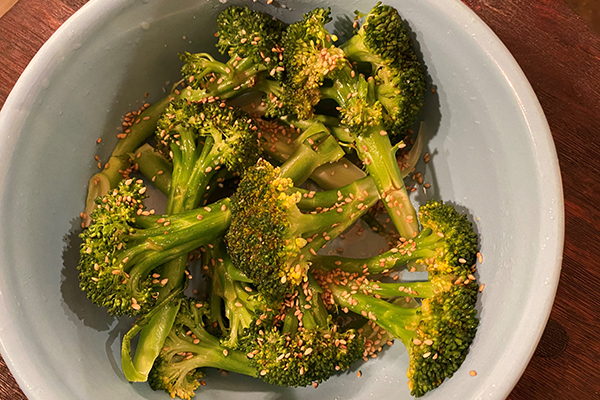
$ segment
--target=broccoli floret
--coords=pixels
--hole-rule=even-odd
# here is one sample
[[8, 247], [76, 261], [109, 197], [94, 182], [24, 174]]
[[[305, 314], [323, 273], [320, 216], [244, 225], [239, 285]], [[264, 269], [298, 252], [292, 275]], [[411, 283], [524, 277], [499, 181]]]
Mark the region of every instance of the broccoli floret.
[[378, 195], [375, 191], [367, 192], [370, 180], [366, 178], [332, 192], [337, 202], [333, 204], [328, 203], [331, 196], [327, 196], [326, 208], [317, 208], [309, 212], [302, 213], [296, 204], [301, 200], [301, 194], [293, 189], [293, 183], [290, 178], [281, 177], [279, 168], [275, 168], [265, 160], [259, 160], [256, 166], [248, 170], [241, 181], [236, 194], [232, 199], [233, 215], [231, 225], [225, 237], [232, 260], [256, 285], [260, 293], [268, 299], [277, 302], [292, 288], [306, 280], [311, 257], [329, 241], [337, 236], [350, 226], [378, 200]]
[[208, 332], [205, 326], [207, 316], [210, 312], [207, 304], [190, 298], [181, 299], [176, 319], [164, 343], [162, 350], [156, 360], [148, 377], [149, 385], [155, 390], [164, 390], [172, 396], [187, 400], [194, 396], [194, 392], [201, 384], [200, 379], [204, 377], [203, 368], [212, 367], [255, 377], [259, 374], [251, 364], [245, 353], [234, 349], [229, 349], [221, 344], [219, 339]]
[[167, 209], [167, 213], [172, 214], [197, 207], [201, 202], [212, 177], [223, 167], [233, 172], [240, 173], [255, 163], [260, 155], [257, 131], [248, 115], [238, 108], [213, 102], [199, 103], [189, 103], [183, 99], [169, 104], [157, 126], [157, 138], [167, 153], [173, 160], [173, 176]]
[[143, 203], [146, 188], [141, 182], [130, 179], [120, 183], [118, 187], [103, 197], [97, 199], [97, 207], [92, 214], [92, 223], [80, 236], [83, 242], [80, 248], [79, 274], [80, 286], [94, 303], [106, 308], [112, 315], [142, 315], [154, 305], [158, 292], [171, 280], [178, 280], [179, 276], [171, 276], [158, 267], [167, 261], [175, 259], [223, 234], [229, 225], [230, 219], [229, 199], [223, 200], [203, 209], [173, 216], [159, 217], [145, 210]]
[[314, 280], [310, 279], [303, 283], [287, 296], [279, 309], [264, 313], [252, 324], [241, 341], [243, 348], [247, 353], [253, 366], [258, 370], [261, 378], [268, 383], [276, 385], [297, 387], [325, 381], [337, 371], [345, 371], [357, 360], [361, 358], [364, 350], [364, 340], [353, 330], [341, 330], [333, 322], [320, 296], [321, 289]]
[[[390, 217], [400, 235], [408, 239], [417, 235], [418, 225], [416, 212], [409, 199], [395, 155], [398, 148], [405, 146], [401, 141], [392, 147], [389, 135], [395, 133], [386, 128], [383, 106], [377, 98], [375, 79], [366, 79], [350, 67], [343, 52], [334, 46], [324, 25], [329, 19], [329, 9], [316, 9], [312, 13], [306, 14], [304, 20], [291, 25], [286, 32], [286, 38], [294, 43], [301, 51], [294, 52], [294, 70], [286, 66], [286, 73], [300, 71], [305, 67], [313, 74], [320, 74], [321, 80], [312, 79], [320, 83], [325, 79], [325, 75], [332, 80], [331, 86], [317, 86], [321, 89], [315, 89], [319, 99], [323, 97], [335, 100], [342, 118], [341, 122], [347, 127], [347, 132], [336, 130], [331, 131], [340, 142], [344, 142], [355, 148], [368, 173], [373, 179]], [[317, 67], [311, 55], [322, 53], [335, 60], [332, 69], [327, 69], [327, 73]], [[303, 72], [292, 73], [292, 76], [302, 76]]]
[[[257, 314], [247, 326], [233, 347], [226, 346], [224, 340], [209, 333], [212, 313], [209, 304], [185, 297], [179, 301], [177, 316], [147, 379], [154, 390], [165, 390], [172, 396], [190, 400], [204, 375], [203, 368], [211, 367], [261, 378], [267, 383], [282, 386], [305, 386], [326, 380], [337, 371], [345, 370], [363, 355], [364, 341], [354, 330], [341, 331], [333, 324], [318, 294], [320, 290], [318, 285], [305, 282], [299, 290], [287, 298], [288, 304], [297, 304], [291, 308], [282, 305], [278, 310], [267, 309]], [[302, 307], [302, 313], [291, 314]], [[311, 304], [312, 308], [308, 309], [303, 306]], [[289, 323], [292, 318], [296, 324]]]
[[[479, 285], [473, 273], [478, 248], [477, 237], [469, 221], [451, 206], [440, 202], [432, 201], [420, 208], [421, 219], [424, 229], [420, 235], [389, 254], [369, 260], [353, 260], [337, 258], [335, 268], [326, 273], [318, 275], [318, 280], [326, 289], [326, 302], [363, 315], [403, 342], [409, 352], [409, 364], [408, 375], [411, 394], [419, 397], [440, 385], [445, 378], [452, 376], [465, 359], [476, 332], [478, 321], [475, 307]], [[366, 276], [381, 273], [397, 264], [415, 260], [427, 266], [429, 277], [428, 282], [407, 282], [395, 283], [381, 282]], [[421, 299], [421, 306], [407, 307], [385, 301], [398, 297]], [[314, 258], [314, 266], [324, 259]], [[396, 262], [387, 264], [390, 258]]]
[[312, 117], [314, 106], [322, 99], [320, 88], [326, 77], [331, 76], [333, 71], [340, 69], [346, 61], [342, 50], [331, 45], [332, 38], [327, 31], [320, 28], [331, 21], [330, 10], [319, 8], [304, 15], [303, 20], [290, 25], [287, 29], [283, 38], [284, 58], [285, 69], [283, 79], [283, 93], [282, 100], [283, 104], [301, 119], [308, 119]]
[[371, 74], [376, 80], [376, 88], [377, 98], [386, 110], [386, 123], [390, 131], [395, 132], [395, 136], [405, 133], [414, 122], [423, 105], [425, 88], [425, 80], [423, 67], [416, 57], [410, 36], [397, 10], [390, 6], [378, 4], [365, 16], [365, 21], [356, 34], [341, 46], [348, 58], [354, 61], [370, 63], [371, 67]]
[[281, 47], [282, 36], [286, 26], [283, 22], [267, 14], [251, 10], [247, 7], [231, 6], [220, 13], [217, 20], [219, 28], [217, 47], [221, 53], [226, 53], [231, 57], [239, 57], [243, 59], [251, 59], [256, 65], [264, 65], [266, 69], [274, 75], [279, 72], [276, 68], [282, 66]]
[[[223, 100], [238, 96], [251, 89], [267, 92], [278, 89], [278, 84], [273, 85], [269, 75], [281, 72], [282, 66], [271, 68], [272, 63], [282, 63], [280, 46], [284, 26], [267, 15], [244, 8], [233, 7], [224, 11], [218, 22], [221, 30], [219, 48], [224, 52], [229, 45], [228, 51], [232, 57], [225, 63], [215, 60], [211, 55], [204, 53], [195, 54], [185, 53], [179, 55], [184, 64], [182, 71], [183, 79], [174, 86], [172, 92], [158, 102], [145, 108], [139, 114], [133, 115], [133, 122], [126, 131], [126, 135], [120, 139], [112, 153], [106, 168], [92, 177], [89, 182], [85, 213], [89, 217], [94, 207], [94, 202], [97, 197], [102, 196], [117, 185], [122, 178], [122, 172], [130, 168], [129, 155], [151, 136], [161, 115], [170, 102], [180, 99], [191, 101]], [[244, 30], [248, 34], [256, 34], [248, 41], [241, 41]], [[91, 221], [87, 217], [85, 225]]]

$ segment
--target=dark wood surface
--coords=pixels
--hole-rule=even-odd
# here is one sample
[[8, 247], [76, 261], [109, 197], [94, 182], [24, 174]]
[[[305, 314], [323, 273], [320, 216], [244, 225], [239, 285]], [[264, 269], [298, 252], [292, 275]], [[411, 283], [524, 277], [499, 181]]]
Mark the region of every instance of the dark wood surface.
[[[598, 239], [600, 228], [600, 37], [561, 0], [463, 0], [492, 28], [513, 54], [532, 84], [546, 114], [557, 147], [565, 193], [566, 237], [563, 267], [556, 300], [544, 336], [524, 374], [509, 397], [513, 400], [583, 400], [600, 398], [600, 243]], [[36, 52], [58, 27], [88, 0], [20, 0], [0, 21], [0, 108], [18, 78]], [[21, 400], [26, 399], [0, 357], [0, 400]]]

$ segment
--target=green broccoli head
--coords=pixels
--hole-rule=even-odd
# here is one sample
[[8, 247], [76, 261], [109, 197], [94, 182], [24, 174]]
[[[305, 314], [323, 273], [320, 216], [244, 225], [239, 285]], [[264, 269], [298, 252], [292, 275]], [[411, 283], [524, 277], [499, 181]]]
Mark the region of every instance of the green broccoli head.
[[[338, 371], [345, 371], [355, 362], [362, 357], [364, 349], [364, 341], [354, 330], [338, 331], [338, 327], [331, 322], [331, 318], [323, 306], [323, 310], [302, 309], [302, 313], [298, 312], [291, 318], [306, 322], [306, 326], [297, 326], [293, 329], [287, 329], [282, 322], [285, 318], [282, 314], [282, 310], [268, 312], [260, 316], [255, 323], [251, 325], [241, 343], [254, 368], [258, 371], [260, 378], [269, 384], [294, 387], [307, 386], [315, 382], [319, 383], [326, 380]], [[315, 313], [323, 313], [326, 321], [322, 326], [311, 324], [310, 328], [306, 318], [316, 318]], [[288, 296], [287, 301], [294, 302], [293, 296]], [[290, 314], [295, 311], [283, 310]]]
[[283, 40], [285, 69], [283, 81], [284, 87], [284, 100], [300, 119], [309, 119], [313, 114], [313, 108], [321, 99], [320, 87], [325, 79], [335, 71], [341, 69], [346, 62], [343, 51], [333, 45], [331, 36], [325, 28], [325, 24], [331, 21], [330, 9], [318, 8], [306, 14], [302, 20], [290, 25], [286, 31]]
[[282, 37], [286, 27], [285, 23], [265, 13], [251, 10], [247, 7], [231, 6], [220, 13], [217, 19], [219, 28], [217, 47], [221, 53], [226, 53], [232, 56], [243, 58], [250, 58], [255, 64], [264, 66], [266, 70], [278, 73], [277, 68], [282, 66], [281, 47]]
[[373, 81], [368, 81], [363, 77], [359, 76], [354, 81], [350, 87], [352, 88], [352, 95], [347, 98], [340, 107], [340, 113], [342, 118], [341, 122], [345, 125], [355, 134], [360, 134], [372, 127], [380, 125], [383, 121], [384, 115], [382, 104], [375, 99], [374, 92]]
[[185, 100], [176, 100], [169, 105], [158, 122], [157, 127], [157, 137], [160, 143], [165, 147], [177, 146], [185, 152], [184, 146], [199, 148], [208, 146], [210, 138], [210, 151], [204, 148], [203, 153], [210, 162], [203, 166], [212, 170], [218, 169], [222, 165], [232, 172], [241, 172], [256, 162], [260, 153], [257, 128], [253, 125], [250, 116], [237, 107], [227, 106], [223, 103], [214, 102], [192, 103]]
[[296, 205], [299, 200], [299, 194], [288, 195], [286, 191], [294, 185], [291, 179], [280, 177], [279, 170], [266, 161], [261, 159], [254, 167], [246, 171], [236, 193], [232, 198], [232, 210], [233, 216], [230, 228], [225, 237], [232, 262], [255, 283], [260, 293], [278, 302], [289, 289], [302, 282], [310, 265], [300, 257], [300, 250], [306, 243], [297, 230], [296, 222], [301, 214]]
[[409, 349], [409, 366], [407, 374], [412, 395], [419, 397], [442, 384], [445, 378], [451, 377], [465, 360], [476, 333], [478, 324], [477, 313], [475, 306], [477, 300], [478, 286], [476, 281], [461, 282], [451, 281], [446, 277], [433, 277], [431, 282], [438, 292], [432, 297], [423, 299], [420, 309], [415, 318], [414, 333]]
[[386, 117], [386, 124], [391, 134], [403, 135], [414, 122], [423, 105], [425, 88], [425, 78], [423, 66], [418, 60], [414, 51], [413, 43], [401, 17], [394, 7], [383, 5], [379, 3], [365, 16], [365, 21], [356, 34], [347, 42], [341, 46], [348, 57], [355, 61], [371, 63], [372, 73], [378, 84], [377, 89], [378, 98], [387, 112]]
[[459, 213], [452, 205], [439, 201], [432, 200], [419, 208], [419, 218], [423, 228], [419, 238], [415, 240], [418, 246], [420, 242], [427, 243], [435, 242], [435, 257], [426, 257], [419, 260], [427, 266], [429, 272], [435, 276], [440, 275], [451, 275], [464, 280], [471, 274], [471, 270], [476, 261], [479, 249], [477, 236], [471, 223], [465, 215]]
[[[440, 385], [444, 379], [452, 376], [464, 361], [475, 336], [478, 324], [476, 304], [479, 287], [474, 272], [478, 249], [477, 236], [466, 216], [458, 213], [454, 207], [439, 201], [431, 201], [420, 208], [420, 217], [423, 229], [416, 238], [404, 241], [401, 245], [389, 252], [370, 259], [354, 260], [335, 257], [335, 268], [324, 268], [330, 271], [318, 277], [319, 282], [325, 289], [326, 303], [333, 303], [366, 317], [403, 342], [409, 353], [408, 384], [412, 394], [419, 397]], [[428, 281], [392, 283], [378, 281], [372, 276], [414, 260], [425, 265], [429, 273]], [[400, 303], [387, 301], [397, 298], [421, 299], [420, 307], [413, 302]], [[314, 265], [326, 258], [314, 258]]]
[[80, 287], [94, 303], [107, 309], [110, 314], [117, 315], [139, 315], [144, 313], [154, 304], [156, 288], [150, 277], [141, 281], [134, 292], [129, 284], [127, 249], [128, 243], [122, 239], [136, 230], [135, 219], [144, 209], [145, 188], [140, 181], [129, 179], [120, 183], [118, 187], [106, 195], [95, 200], [97, 205], [92, 214], [92, 221], [89, 227], [80, 234], [82, 241], [80, 249], [80, 259], [78, 264]]

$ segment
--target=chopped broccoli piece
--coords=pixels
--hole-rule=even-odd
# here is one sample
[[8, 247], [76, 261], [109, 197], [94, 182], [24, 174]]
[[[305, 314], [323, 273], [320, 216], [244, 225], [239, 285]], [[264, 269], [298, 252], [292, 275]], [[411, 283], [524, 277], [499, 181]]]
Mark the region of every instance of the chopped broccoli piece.
[[[428, 282], [407, 282], [395, 283], [381, 282], [366, 276], [384, 272], [385, 261], [376, 256], [372, 262], [365, 260], [336, 259], [336, 268], [316, 276], [326, 290], [326, 303], [335, 304], [366, 317], [403, 342], [409, 353], [409, 368], [407, 374], [412, 395], [419, 397], [440, 385], [444, 379], [453, 375], [465, 359], [476, 332], [478, 321], [475, 306], [477, 300], [478, 286], [474, 273], [474, 265], [478, 249], [477, 238], [470, 223], [464, 215], [460, 215], [452, 206], [440, 202], [432, 201], [420, 208], [421, 220], [424, 227], [422, 234], [402, 245], [399, 250], [389, 254], [384, 259], [393, 258], [399, 263], [416, 260], [426, 265], [430, 276]], [[397, 297], [416, 298], [421, 299], [421, 306], [407, 307], [385, 301]], [[324, 259], [314, 258], [314, 266]]]
[[302, 213], [296, 205], [300, 199], [300, 194], [293, 190], [293, 182], [288, 178], [281, 177], [279, 168], [275, 168], [265, 160], [260, 160], [255, 167], [248, 170], [241, 181], [236, 194], [232, 199], [233, 217], [230, 227], [225, 237], [232, 260], [257, 286], [259, 292], [269, 299], [278, 303], [288, 290], [306, 280], [311, 257], [330, 240], [337, 236], [350, 226], [378, 200], [378, 194], [374, 191], [368, 192], [370, 179], [364, 178], [334, 192], [338, 203], [323, 209]]
[[171, 329], [166, 338], [164, 345], [149, 374], [148, 381], [153, 390], [166, 390], [173, 398], [177, 396], [185, 400], [189, 400], [200, 385], [200, 379], [205, 376], [201, 368], [212, 367], [251, 376], [258, 376], [257, 370], [253, 367], [244, 352], [223, 346], [218, 338], [210, 334], [205, 327], [207, 316], [210, 312], [207, 304], [190, 298], [185, 298], [180, 301], [177, 316]]
[[423, 105], [425, 88], [425, 80], [423, 67], [416, 57], [410, 36], [397, 10], [392, 7], [378, 3], [365, 17], [365, 21], [356, 34], [346, 42], [340, 46], [348, 58], [353, 61], [364, 62], [371, 64], [371, 73], [376, 81], [376, 96], [386, 111], [385, 119], [389, 130], [395, 133], [396, 137], [406, 132], [414, 122]]
[[[116, 315], [141, 315], [154, 305], [158, 291], [166, 283], [163, 271], [157, 272], [162, 278], [153, 278], [151, 272], [165, 262], [174, 259], [223, 234], [229, 225], [230, 219], [229, 199], [214, 204], [212, 211], [196, 210], [175, 218], [168, 217], [160, 219], [144, 209], [143, 202], [145, 187], [140, 182], [130, 179], [121, 183], [118, 188], [101, 198], [97, 198], [97, 207], [92, 214], [92, 223], [80, 236], [83, 242], [80, 249], [79, 274], [80, 286], [93, 302], [108, 309], [109, 313]], [[140, 220], [146, 220], [145, 225], [153, 227], [142, 228], [136, 222]]]

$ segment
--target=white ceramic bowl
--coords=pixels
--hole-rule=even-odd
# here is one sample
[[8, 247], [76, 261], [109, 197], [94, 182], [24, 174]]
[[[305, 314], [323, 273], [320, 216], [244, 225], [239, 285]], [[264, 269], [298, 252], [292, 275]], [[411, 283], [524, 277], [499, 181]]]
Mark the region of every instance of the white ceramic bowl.
[[[0, 221], [0, 325], [1, 351], [24, 392], [32, 400], [166, 399], [166, 393], [152, 391], [146, 384], [127, 384], [120, 373], [119, 346], [122, 334], [128, 329], [128, 321], [118, 322], [87, 301], [77, 287], [78, 227], [88, 179], [95, 171], [95, 153], [106, 159], [115, 143], [119, 118], [124, 112], [138, 108], [146, 91], [154, 102], [163, 96], [163, 89], [177, 79], [180, 63], [175, 55], [182, 51], [213, 51], [216, 14], [227, 5], [243, 1], [189, 0], [92, 0], [64, 24], [43, 47], [20, 78], [0, 115]], [[414, 33], [436, 93], [429, 93], [423, 117], [432, 136], [427, 149], [432, 155], [426, 175], [433, 188], [428, 195], [452, 201], [474, 217], [481, 239], [484, 262], [479, 268], [479, 278], [486, 286], [479, 303], [481, 324], [469, 357], [454, 377], [426, 396], [430, 399], [505, 399], [522, 373], [535, 348], [550, 311], [558, 281], [563, 241], [563, 204], [559, 171], [551, 135], [536, 97], [515, 61], [493, 33], [460, 0], [387, 0], [399, 9]], [[410, 399], [406, 383], [407, 353], [397, 344], [379, 358], [333, 378], [316, 388], [276, 389], [248, 377], [210, 375], [197, 398], [244, 399]], [[290, 22], [320, 2], [304, 0], [281, 0], [280, 4], [246, 3]], [[334, 15], [351, 15], [354, 9], [369, 10], [373, 2], [330, 0]], [[363, 373], [359, 380], [354, 373], [359, 367]], [[469, 370], [477, 370], [478, 376], [470, 377]]]

